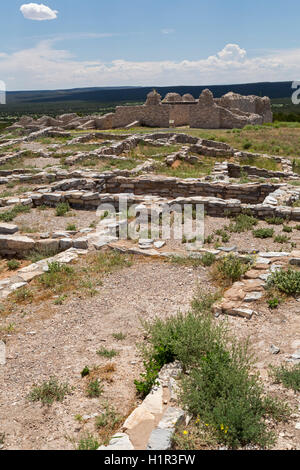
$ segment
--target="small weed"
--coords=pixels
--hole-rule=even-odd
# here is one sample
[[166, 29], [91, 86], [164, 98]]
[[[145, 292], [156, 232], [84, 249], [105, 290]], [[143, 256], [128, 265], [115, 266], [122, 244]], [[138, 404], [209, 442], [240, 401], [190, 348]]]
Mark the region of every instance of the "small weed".
[[70, 211], [70, 207], [68, 203], [59, 203], [56, 207], [56, 216], [60, 217], [64, 216]]
[[282, 244], [287, 243], [289, 242], [290, 238], [285, 235], [278, 235], [274, 237], [274, 241], [277, 243], [278, 243]]
[[87, 396], [90, 398], [97, 398], [101, 396], [103, 392], [103, 387], [100, 383], [98, 379], [89, 382], [87, 388]]
[[267, 218], [265, 219], [268, 224], [271, 225], [280, 225], [284, 224], [285, 220], [285, 219], [278, 217], [274, 217], [276, 216], [269, 218]]
[[283, 228], [283, 232], [287, 233], [291, 233], [293, 232], [293, 228], [289, 226], [284, 225]]
[[75, 224], [68, 224], [66, 228], [66, 231], [70, 231], [72, 232], [77, 230], [77, 228]]
[[25, 206], [25, 205], [20, 204], [15, 206], [14, 207], [14, 208], [8, 211], [7, 211], [0, 213], [0, 220], [4, 222], [10, 222], [14, 220], [17, 216], [21, 214], [28, 213], [32, 210], [31, 209], [29, 206]]
[[24, 286], [14, 292], [13, 291], [12, 297], [16, 303], [18, 303], [31, 302], [33, 299], [33, 293], [28, 287]]
[[79, 441], [77, 448], [77, 450], [82, 451], [96, 451], [100, 447], [100, 443], [98, 441], [96, 437], [89, 433], [85, 434], [84, 434]]
[[119, 352], [113, 349], [110, 350], [103, 347], [104, 348], [99, 349], [97, 352], [98, 355], [105, 358], [110, 359], [119, 355]]
[[16, 260], [8, 260], [7, 262], [7, 266], [9, 270], [14, 271], [20, 268], [20, 262]]
[[121, 341], [125, 340], [127, 335], [121, 332], [119, 333], [115, 333], [112, 335], [114, 339], [118, 340], [116, 341]]
[[43, 405], [52, 405], [55, 401], [62, 402], [66, 395], [71, 394], [71, 389], [67, 383], [59, 383], [58, 379], [52, 376], [48, 382], [44, 382], [40, 385], [33, 386], [33, 389], [28, 396], [29, 401], [36, 402], [41, 401]]
[[201, 261], [203, 265], [204, 266], [209, 267], [213, 265], [214, 264], [216, 260], [216, 256], [214, 254], [210, 253], [206, 253], [202, 256]]
[[270, 374], [275, 382], [276, 383], [282, 383], [285, 387], [293, 390], [296, 392], [300, 392], [300, 364], [297, 364], [292, 367], [283, 366], [279, 367], [270, 367]]
[[269, 300], [268, 301], [268, 305], [271, 310], [276, 309], [277, 309], [280, 303], [279, 299], [277, 298], [273, 298]]
[[83, 378], [89, 375], [90, 375], [90, 370], [88, 366], [85, 366], [83, 370], [81, 372], [81, 377]]
[[106, 405], [105, 410], [105, 412], [101, 415], [97, 417], [95, 423], [97, 428], [102, 428], [104, 427], [113, 430], [115, 427], [120, 421], [120, 417], [116, 412], [114, 408], [109, 406], [110, 405]]
[[230, 223], [229, 227], [229, 231], [235, 233], [240, 233], [245, 232], [251, 229], [256, 225], [258, 224], [258, 220], [254, 217], [246, 214], [241, 214], [236, 217], [234, 223]]

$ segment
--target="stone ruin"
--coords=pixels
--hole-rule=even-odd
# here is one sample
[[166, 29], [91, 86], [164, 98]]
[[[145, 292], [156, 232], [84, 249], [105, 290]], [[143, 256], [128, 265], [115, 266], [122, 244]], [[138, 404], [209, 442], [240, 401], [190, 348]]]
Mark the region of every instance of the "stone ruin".
[[214, 129], [223, 129], [242, 128], [248, 125], [259, 125], [272, 122], [273, 118], [270, 99], [266, 97], [262, 98], [254, 95], [245, 96], [231, 92], [219, 98], [214, 98], [212, 92], [206, 88], [201, 94], [197, 101], [191, 94], [180, 95], [176, 93], [168, 93], [164, 99], [154, 90], [148, 94], [145, 104], [136, 106], [117, 106], [115, 113], [109, 113], [103, 116], [92, 116], [80, 117], [75, 113], [61, 115], [56, 118], [45, 116], [35, 120], [27, 116], [22, 117], [18, 122], [11, 126], [9, 130], [21, 129], [30, 132], [38, 131], [49, 127], [56, 128], [58, 132], [66, 130], [84, 130], [97, 129], [102, 130], [118, 128], [127, 128], [139, 126], [158, 127], [164, 128], [186, 126], [193, 128]]

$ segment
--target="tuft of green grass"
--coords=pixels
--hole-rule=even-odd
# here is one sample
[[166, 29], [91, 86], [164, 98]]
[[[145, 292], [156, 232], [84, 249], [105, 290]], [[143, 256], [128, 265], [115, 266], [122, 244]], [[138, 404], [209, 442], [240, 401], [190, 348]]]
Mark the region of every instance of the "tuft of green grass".
[[97, 451], [100, 446], [100, 442], [99, 444], [98, 439], [91, 434], [90, 433], [86, 433], [88, 434], [84, 434], [80, 439], [77, 448], [77, 450], [82, 451]]
[[109, 359], [111, 359], [119, 355], [119, 352], [113, 349], [108, 349], [103, 347], [97, 351], [97, 354], [102, 357]]
[[292, 367], [285, 366], [277, 367], [270, 367], [270, 374], [273, 379], [276, 383], [282, 383], [285, 387], [293, 390], [296, 392], [300, 392], [300, 364], [297, 364]]
[[60, 217], [64, 216], [70, 211], [70, 207], [68, 203], [62, 202], [64, 203], [59, 203], [56, 207], [56, 216]]
[[76, 231], [77, 229], [76, 224], [68, 224], [66, 228], [66, 231]]
[[112, 335], [114, 339], [118, 340], [116, 341], [121, 341], [125, 340], [127, 335], [121, 332], [119, 333], [115, 333]]
[[16, 260], [8, 260], [7, 262], [7, 266], [10, 271], [14, 271], [20, 268], [20, 262]]
[[97, 398], [101, 396], [103, 392], [103, 387], [100, 383], [98, 379], [89, 382], [87, 386], [87, 396], [90, 398]]
[[57, 378], [51, 377], [49, 381], [44, 382], [40, 385], [35, 385], [32, 390], [28, 396], [29, 401], [34, 402], [41, 401], [41, 404], [51, 406], [55, 401], [62, 402], [66, 395], [70, 394], [72, 390], [67, 383], [60, 383]]
[[113, 430], [115, 427], [120, 421], [120, 416], [116, 413], [115, 409], [107, 404], [105, 408], [105, 410], [100, 416], [96, 417], [95, 423], [97, 428], [102, 428], [104, 427]]
[[279, 218], [281, 217], [272, 216], [274, 217], [267, 218], [265, 219], [268, 224], [271, 225], [280, 225], [284, 224], [285, 220], [284, 218]]
[[0, 213], [0, 220], [4, 222], [10, 222], [14, 220], [17, 216], [21, 214], [28, 213], [31, 211], [31, 207], [20, 204], [19, 204], [15, 206], [10, 210], [3, 212]]
[[206, 253], [202, 256], [201, 261], [203, 265], [203, 266], [208, 267], [212, 266], [216, 261], [216, 256], [214, 254], [210, 253]]
[[253, 232], [253, 236], [256, 238], [263, 239], [272, 238], [274, 234], [274, 229], [266, 228], [260, 228], [262, 229], [254, 230]]
[[234, 222], [230, 223], [229, 227], [229, 231], [235, 233], [240, 233], [245, 232], [251, 229], [258, 224], [258, 220], [254, 217], [246, 214], [240, 214], [236, 217]]
[[289, 242], [290, 238], [285, 235], [278, 235], [274, 237], [274, 241], [277, 243], [278, 243], [282, 244], [287, 243]]

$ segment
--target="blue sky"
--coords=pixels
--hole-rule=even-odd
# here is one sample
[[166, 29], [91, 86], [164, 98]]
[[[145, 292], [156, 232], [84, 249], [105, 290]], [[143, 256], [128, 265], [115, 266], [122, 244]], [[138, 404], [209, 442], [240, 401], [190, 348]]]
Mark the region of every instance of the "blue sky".
[[[203, 85], [262, 81], [295, 80], [300, 78], [300, 39], [297, 34], [299, 28], [300, 2], [293, 0], [275, 0], [271, 1], [245, 0], [147, 0], [44, 0], [42, 10], [39, 3], [10, 0], [2, 2], [1, 9], [0, 50], [0, 80], [5, 81], [9, 90], [66, 88], [96, 86], [141, 85]], [[40, 20], [40, 15], [49, 19]]]

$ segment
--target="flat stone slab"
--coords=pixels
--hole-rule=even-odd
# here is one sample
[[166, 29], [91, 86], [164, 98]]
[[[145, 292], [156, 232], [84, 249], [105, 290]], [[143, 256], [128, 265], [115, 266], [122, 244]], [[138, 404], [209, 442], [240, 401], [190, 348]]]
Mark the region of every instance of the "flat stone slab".
[[11, 235], [15, 233], [19, 230], [17, 225], [13, 224], [4, 223], [0, 223], [0, 234], [9, 234]]
[[147, 450], [168, 450], [171, 448], [172, 444], [173, 430], [171, 429], [162, 429], [158, 428], [154, 430], [153, 430], [150, 437], [147, 447]]
[[237, 247], [235, 246], [231, 246], [233, 247], [220, 247], [219, 250], [226, 253], [236, 252], [237, 251]]
[[290, 256], [290, 253], [284, 252], [267, 252], [265, 253], [260, 253], [260, 257], [263, 258], [273, 258], [286, 257]]
[[134, 447], [131, 442], [128, 435], [124, 433], [117, 433], [111, 440], [108, 446], [102, 446], [98, 448], [98, 450], [111, 451], [117, 451], [134, 450]]
[[254, 302], [262, 298], [263, 294], [262, 292], [250, 292], [252, 293], [248, 293], [244, 299], [244, 302]]
[[152, 422], [154, 427], [155, 417], [145, 406], [144, 408], [143, 404], [142, 404], [133, 411], [129, 417], [128, 417], [123, 425], [123, 429], [124, 431], [129, 430], [129, 431], [133, 429], [142, 423], [144, 423], [147, 421]]
[[184, 417], [184, 411], [178, 408], [169, 407], [160, 422], [158, 426], [159, 429], [175, 429], [175, 427]]

